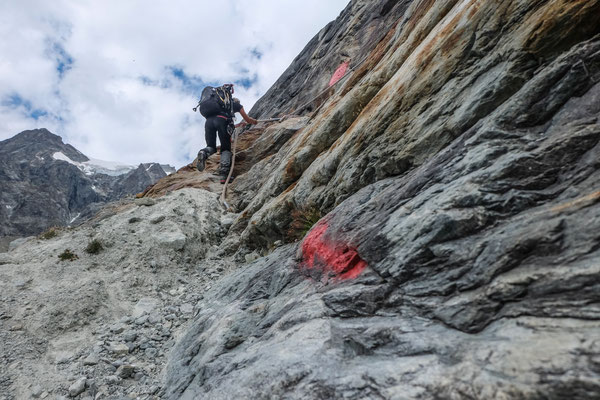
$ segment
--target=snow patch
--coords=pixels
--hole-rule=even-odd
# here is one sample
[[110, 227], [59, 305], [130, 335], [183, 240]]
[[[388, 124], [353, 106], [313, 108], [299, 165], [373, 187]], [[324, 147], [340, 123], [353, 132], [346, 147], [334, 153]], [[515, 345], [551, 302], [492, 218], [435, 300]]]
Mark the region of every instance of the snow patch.
[[78, 213], [69, 223], [70, 224], [72, 224], [81, 214], [82, 213]]
[[81, 164], [72, 160], [62, 152], [55, 152], [52, 157], [57, 160], [65, 161], [71, 164], [76, 165]]
[[113, 176], [122, 175], [127, 173], [136, 168], [135, 166], [125, 164], [118, 162], [107, 161], [96, 159], [91, 158], [90, 160], [84, 163], [92, 173], [102, 173]]
[[168, 175], [172, 174], [176, 172], [176, 169], [171, 166], [167, 164], [159, 164], [162, 169], [165, 173], [167, 175]]
[[89, 161], [83, 162], [78, 162], [74, 161], [60, 151], [53, 154], [53, 159], [65, 161], [76, 166], [87, 175], [92, 175], [100, 173], [112, 176], [117, 176], [125, 174], [136, 168], [133, 166], [124, 164], [119, 162], [107, 161], [96, 159], [89, 159]]

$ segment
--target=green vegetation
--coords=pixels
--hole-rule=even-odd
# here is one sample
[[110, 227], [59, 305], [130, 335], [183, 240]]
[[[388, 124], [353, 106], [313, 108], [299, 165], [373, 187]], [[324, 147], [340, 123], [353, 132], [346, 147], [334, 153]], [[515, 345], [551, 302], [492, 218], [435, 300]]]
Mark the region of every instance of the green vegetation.
[[102, 244], [98, 239], [93, 239], [95, 240], [90, 241], [87, 246], [85, 250], [86, 252], [90, 254], [95, 254], [93, 255], [100, 253], [104, 248]]
[[287, 233], [288, 240], [293, 242], [303, 238], [310, 230], [323, 216], [320, 210], [315, 207], [311, 207], [307, 209], [296, 209], [291, 212], [292, 220], [289, 226]]
[[75, 253], [71, 252], [71, 250], [67, 249], [57, 257], [62, 261], [73, 261], [79, 258]]
[[48, 240], [58, 236], [58, 234], [56, 228], [55, 229], [54, 227], [49, 229], [40, 235], [39, 238], [44, 240]]

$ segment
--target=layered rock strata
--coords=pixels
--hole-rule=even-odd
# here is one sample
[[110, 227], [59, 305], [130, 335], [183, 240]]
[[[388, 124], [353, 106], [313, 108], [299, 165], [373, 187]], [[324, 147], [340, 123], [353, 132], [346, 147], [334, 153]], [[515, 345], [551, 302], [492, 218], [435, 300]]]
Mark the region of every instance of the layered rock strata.
[[[385, 3], [399, 14], [367, 57], [276, 152], [257, 162], [232, 188], [241, 214], [229, 233], [230, 250], [242, 245], [269, 253], [272, 244], [285, 239], [297, 213], [316, 209], [324, 216], [301, 243], [288, 245], [224, 280], [202, 302], [200, 314], [171, 357], [167, 384], [169, 398], [429, 398], [594, 399], [600, 394], [598, 359], [600, 352], [600, 252], [600, 176], [598, 160], [600, 149], [600, 1], [469, 1], [377, 2], [373, 14]], [[306, 78], [300, 65], [315, 65], [301, 57], [255, 109], [256, 113], [286, 112], [314, 94], [312, 88], [298, 98], [282, 99], [280, 93]], [[364, 23], [363, 2], [354, 1], [337, 20], [344, 32], [354, 14]], [[303, 54], [325, 46], [320, 35], [313, 40]], [[281, 134], [277, 126], [264, 131], [262, 141]]]

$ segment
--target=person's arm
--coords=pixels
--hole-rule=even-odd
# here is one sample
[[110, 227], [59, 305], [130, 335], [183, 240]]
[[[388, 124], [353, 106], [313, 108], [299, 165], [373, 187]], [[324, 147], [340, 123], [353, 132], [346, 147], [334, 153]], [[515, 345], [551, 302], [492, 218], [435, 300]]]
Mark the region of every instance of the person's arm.
[[243, 107], [240, 109], [240, 113], [243, 118], [247, 123], [252, 124], [257, 124], [258, 122], [257, 120], [248, 116]]

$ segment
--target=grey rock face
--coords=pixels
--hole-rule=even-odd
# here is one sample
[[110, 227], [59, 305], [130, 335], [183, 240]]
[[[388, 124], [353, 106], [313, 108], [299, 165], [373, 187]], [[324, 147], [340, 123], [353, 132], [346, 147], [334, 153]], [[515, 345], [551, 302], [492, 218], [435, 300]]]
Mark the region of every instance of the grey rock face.
[[[377, 2], [377, 6], [409, 5], [383, 55], [360, 78], [353, 79], [267, 160], [261, 161], [247, 177], [253, 184], [235, 181], [252, 192], [240, 195], [243, 211], [230, 230], [231, 249], [239, 242], [264, 251], [283, 236], [295, 207], [315, 207], [326, 214], [301, 243], [285, 245], [224, 278], [202, 299], [191, 327], [172, 352], [167, 373], [167, 399], [215, 398], [450, 399], [596, 399], [600, 394], [600, 176], [600, 2], [439, 2]], [[269, 100], [278, 107], [272, 93], [256, 107], [259, 113]], [[307, 78], [297, 69], [294, 79]], [[362, 4], [357, 0], [346, 11]]]
[[74, 165], [62, 160], [53, 159], [53, 154], [60, 152], [75, 162], [87, 162], [88, 158], [70, 145], [63, 143], [61, 138], [44, 129], [23, 132], [10, 139], [0, 142], [0, 212], [0, 236], [19, 236], [39, 234], [51, 226], [62, 226], [78, 223], [95, 214], [104, 204], [141, 191], [166, 175], [162, 166], [158, 164], [141, 164], [138, 168], [119, 176], [111, 176], [100, 173], [86, 174]]
[[354, 67], [370, 53], [403, 15], [410, 1], [381, 1], [353, 0], [339, 16], [320, 31], [308, 44], [276, 82], [254, 106], [250, 113], [258, 118], [265, 118], [293, 112], [302, 113], [313, 110], [320, 104], [307, 104], [308, 101], [316, 96], [326, 88], [333, 72], [342, 61], [350, 61], [350, 66]]
[[125, 379], [130, 378], [134, 373], [135, 369], [136, 368], [131, 365], [121, 365], [117, 370], [116, 372], [119, 377]]
[[[500, 9], [494, 3], [484, 2], [479, 5], [444, 1], [426, 4], [412, 3], [387, 37], [380, 42], [362, 67], [348, 79], [311, 119], [309, 123], [282, 146], [276, 154], [255, 166], [246, 176], [237, 177], [235, 184], [246, 190], [238, 206], [246, 208], [232, 229], [238, 232], [244, 230], [243, 239], [255, 246], [265, 247], [285, 237], [294, 210], [316, 208], [326, 214], [363, 187], [390, 177], [402, 176], [420, 166], [510, 99], [516, 99], [521, 90], [536, 79], [539, 88], [530, 92], [529, 111], [538, 125], [547, 122], [564, 102], [588, 89], [595, 80], [594, 53], [589, 51], [586, 59], [578, 59], [576, 53], [558, 63], [555, 71], [548, 70], [549, 65], [561, 54], [565, 55], [580, 40], [593, 38], [598, 29], [596, 2], [569, 6], [568, 14], [560, 14], [553, 5], [544, 3], [529, 8], [529, 2], [505, 2]], [[580, 18], [585, 35], [558, 31], [549, 27], [569, 25], [562, 18]], [[570, 44], [558, 52], [543, 45], [547, 41]], [[507, 30], [498, 28], [508, 24], [513, 28]], [[546, 106], [538, 102], [546, 97]]]

